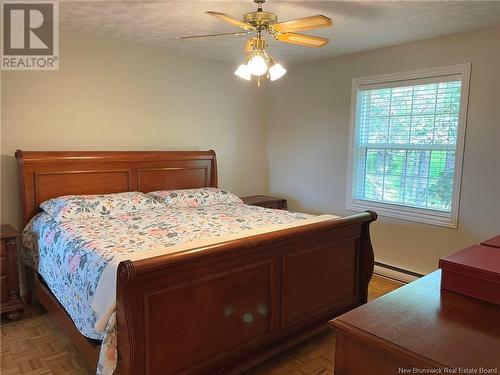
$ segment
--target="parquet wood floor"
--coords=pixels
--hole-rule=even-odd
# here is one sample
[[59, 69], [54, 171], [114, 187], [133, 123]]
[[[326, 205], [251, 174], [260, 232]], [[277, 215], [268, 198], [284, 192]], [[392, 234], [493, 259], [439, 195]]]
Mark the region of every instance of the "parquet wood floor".
[[[82, 360], [67, 338], [59, 330], [48, 314], [39, 308], [30, 307], [21, 320], [14, 322], [2, 317], [1, 325], [0, 358], [0, 375], [15, 375], [19, 374], [42, 375], [89, 375], [84, 366]], [[333, 374], [333, 357], [335, 346], [335, 337], [333, 332], [327, 332], [281, 355], [266, 362], [257, 368], [248, 372], [248, 375], [314, 375]], [[370, 283], [369, 294], [369, 300], [374, 299], [397, 288], [402, 285], [390, 280], [375, 276]]]

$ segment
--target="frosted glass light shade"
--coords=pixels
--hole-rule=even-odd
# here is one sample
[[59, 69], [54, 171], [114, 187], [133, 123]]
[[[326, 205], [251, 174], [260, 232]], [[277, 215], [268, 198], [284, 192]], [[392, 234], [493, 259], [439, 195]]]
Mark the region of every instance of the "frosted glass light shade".
[[249, 81], [251, 78], [251, 72], [247, 65], [243, 64], [239, 65], [239, 66], [234, 73], [236, 75], [241, 78]]
[[271, 81], [274, 81], [282, 77], [287, 71], [281, 64], [277, 63], [276, 63], [270, 67], [269, 70], [269, 77]]
[[258, 55], [254, 55], [250, 60], [247, 65], [252, 75], [260, 76], [266, 72], [268, 67], [266, 62], [264, 58], [262, 56]]

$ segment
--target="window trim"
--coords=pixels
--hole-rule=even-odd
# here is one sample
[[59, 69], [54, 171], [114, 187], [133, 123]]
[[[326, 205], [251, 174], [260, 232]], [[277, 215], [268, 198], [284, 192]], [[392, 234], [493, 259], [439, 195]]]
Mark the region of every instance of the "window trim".
[[[471, 63], [465, 63], [440, 67], [361, 77], [352, 78], [350, 123], [348, 157], [346, 197], [346, 209], [356, 211], [370, 209], [374, 210], [381, 216], [453, 228], [458, 227], [462, 172], [469, 94]], [[358, 95], [361, 86], [374, 85], [402, 85], [416, 79], [431, 79], [459, 75], [462, 81], [459, 119], [458, 123], [452, 202], [450, 213], [424, 208], [420, 208], [389, 203], [356, 199], [353, 194], [355, 169], [354, 163], [355, 147], [355, 130]]]

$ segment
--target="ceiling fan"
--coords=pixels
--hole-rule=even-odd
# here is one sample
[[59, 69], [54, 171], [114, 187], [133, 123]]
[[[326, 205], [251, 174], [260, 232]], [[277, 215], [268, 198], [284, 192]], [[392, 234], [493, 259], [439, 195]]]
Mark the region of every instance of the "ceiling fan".
[[247, 55], [245, 63], [240, 65], [234, 73], [241, 78], [247, 80], [251, 80], [252, 76], [256, 76], [259, 86], [261, 76], [267, 73], [267, 77], [272, 81], [280, 78], [286, 73], [286, 69], [280, 64], [275, 61], [267, 52], [267, 44], [262, 35], [267, 33], [275, 40], [296, 45], [311, 47], [321, 47], [327, 44], [329, 39], [325, 38], [296, 33], [296, 31], [312, 30], [317, 28], [328, 27], [332, 25], [332, 20], [326, 16], [318, 15], [285, 21], [279, 22], [276, 14], [262, 10], [262, 4], [267, 0], [254, 0], [258, 7], [257, 11], [248, 13], [243, 16], [243, 20], [239, 20], [229, 15], [223, 13], [208, 11], [206, 13], [219, 19], [243, 29], [245, 31], [182, 37], [181, 39], [191, 39], [224, 36], [244, 36], [249, 35], [255, 32], [256, 34], [247, 41], [245, 45], [245, 51]]

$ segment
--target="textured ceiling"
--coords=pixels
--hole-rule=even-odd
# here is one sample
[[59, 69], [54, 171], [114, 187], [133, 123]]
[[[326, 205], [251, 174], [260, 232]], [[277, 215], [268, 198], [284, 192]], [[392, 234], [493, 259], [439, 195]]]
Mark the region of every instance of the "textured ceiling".
[[[330, 38], [330, 43], [323, 48], [314, 49], [270, 41], [270, 51], [273, 56], [287, 64], [353, 53], [452, 34], [500, 27], [500, 1], [297, 1], [268, 0], [263, 9], [276, 13], [279, 20], [284, 20], [318, 14], [323, 14], [333, 19], [333, 28], [312, 30], [309, 34]], [[204, 13], [208, 10], [223, 12], [239, 18], [245, 13], [255, 10], [255, 5], [251, 0], [231, 1], [91, 1], [60, 1], [61, 30], [74, 30], [93, 37], [112, 39], [162, 48], [180, 53], [235, 62], [242, 59], [245, 37], [237, 36], [192, 40], [179, 40], [181, 36], [234, 31], [238, 29]]]

